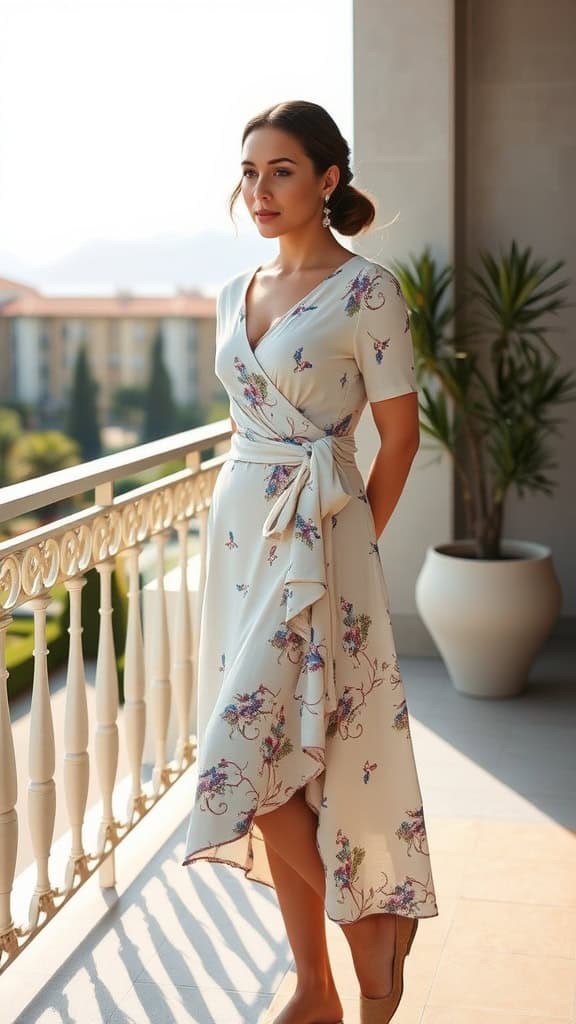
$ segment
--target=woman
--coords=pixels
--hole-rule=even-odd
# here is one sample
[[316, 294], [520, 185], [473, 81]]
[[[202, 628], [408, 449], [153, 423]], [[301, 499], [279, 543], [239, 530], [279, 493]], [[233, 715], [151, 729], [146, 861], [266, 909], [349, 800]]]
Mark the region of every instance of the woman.
[[[403, 962], [413, 940], [419, 918], [437, 915], [420, 792], [377, 542], [396, 505], [418, 445], [418, 411], [408, 313], [396, 278], [380, 265], [339, 245], [329, 227], [352, 237], [373, 222], [375, 209], [368, 197], [350, 185], [349, 148], [329, 114], [316, 104], [296, 100], [271, 107], [248, 122], [242, 138], [242, 178], [231, 197], [231, 212], [240, 193], [262, 236], [279, 240], [279, 253], [270, 263], [229, 279], [218, 296], [216, 370], [230, 397], [233, 432], [230, 456], [219, 475], [210, 510], [208, 571], [203, 607], [199, 662], [199, 777], [187, 838], [184, 865], [202, 857], [243, 868], [247, 877], [275, 886], [297, 970], [297, 989], [275, 1024], [336, 1024], [343, 1010], [329, 965], [324, 914], [340, 924], [349, 943], [362, 994], [362, 1021], [389, 1022], [401, 998]], [[368, 400], [381, 439], [365, 488], [354, 459], [354, 430]]]

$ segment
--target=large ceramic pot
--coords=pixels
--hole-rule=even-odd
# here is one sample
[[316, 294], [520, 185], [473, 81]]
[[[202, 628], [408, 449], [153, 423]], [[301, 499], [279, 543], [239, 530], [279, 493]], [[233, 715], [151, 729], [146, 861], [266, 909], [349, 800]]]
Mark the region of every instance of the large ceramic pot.
[[539, 544], [503, 540], [501, 560], [479, 560], [474, 557], [472, 544], [466, 540], [429, 548], [416, 584], [417, 607], [443, 658], [454, 685], [458, 691], [474, 697], [497, 698], [516, 696], [525, 688], [531, 663], [558, 616], [561, 603], [561, 589], [555, 573], [550, 550]]

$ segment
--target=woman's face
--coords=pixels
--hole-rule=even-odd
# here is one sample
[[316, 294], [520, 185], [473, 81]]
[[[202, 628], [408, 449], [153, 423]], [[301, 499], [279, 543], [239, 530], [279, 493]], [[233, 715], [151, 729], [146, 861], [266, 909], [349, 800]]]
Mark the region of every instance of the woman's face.
[[[241, 155], [242, 177], [242, 195], [251, 216], [263, 236], [271, 238], [298, 229], [315, 220], [321, 223], [324, 196], [329, 189], [331, 193], [337, 184], [339, 172], [336, 165], [330, 168], [321, 176], [317, 176], [311, 160], [304, 152], [298, 140], [282, 130], [267, 127], [254, 130], [245, 141]], [[262, 217], [258, 213], [272, 211], [276, 216]]]

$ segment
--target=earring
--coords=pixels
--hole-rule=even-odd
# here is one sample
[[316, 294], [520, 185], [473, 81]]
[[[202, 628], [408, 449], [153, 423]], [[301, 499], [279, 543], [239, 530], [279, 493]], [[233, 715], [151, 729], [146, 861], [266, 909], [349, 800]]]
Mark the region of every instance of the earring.
[[323, 227], [327, 228], [331, 225], [330, 217], [330, 213], [328, 205], [328, 201], [329, 195], [327, 195], [324, 200], [324, 203], [322, 225]]

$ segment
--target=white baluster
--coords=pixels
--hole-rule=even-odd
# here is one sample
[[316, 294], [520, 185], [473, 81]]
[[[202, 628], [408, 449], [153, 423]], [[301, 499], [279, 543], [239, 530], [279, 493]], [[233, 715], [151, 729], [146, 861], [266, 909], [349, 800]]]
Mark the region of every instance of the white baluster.
[[188, 564], [188, 520], [183, 520], [177, 523], [177, 530], [179, 539], [180, 583], [177, 599], [176, 616], [174, 632], [174, 647], [172, 669], [172, 678], [177, 710], [179, 732], [175, 758], [179, 766], [192, 760], [189, 723], [192, 686], [192, 665], [190, 608], [187, 576]]
[[146, 708], [144, 698], [144, 655], [140, 608], [139, 568], [138, 561], [140, 547], [135, 546], [126, 553], [129, 578], [127, 631], [124, 676], [124, 689], [125, 697], [124, 714], [127, 748], [132, 780], [132, 786], [127, 809], [127, 820], [131, 821], [135, 812], [144, 813], [145, 805], [141, 782], [141, 771], [145, 734], [145, 720]]
[[33, 599], [30, 604], [34, 612], [34, 668], [30, 723], [29, 752], [28, 816], [31, 839], [37, 868], [37, 882], [30, 906], [30, 926], [35, 927], [41, 912], [54, 913], [53, 895], [49, 879], [48, 864], [54, 828], [56, 799], [54, 778], [55, 762], [55, 747], [47, 665], [46, 628], [46, 609], [50, 601], [49, 595]]
[[193, 652], [193, 701], [191, 726], [194, 733], [197, 734], [198, 712], [197, 704], [198, 698], [198, 661], [200, 630], [202, 610], [206, 578], [207, 558], [207, 529], [209, 509], [205, 508], [200, 510], [198, 514], [200, 550], [200, 567], [196, 600], [194, 623]]
[[6, 630], [12, 619], [7, 615], [1, 615], [0, 620], [0, 952], [13, 957], [17, 951], [17, 941], [11, 914], [11, 895], [16, 863], [18, 839], [18, 821], [15, 807], [17, 799], [17, 780], [15, 756], [6, 684], [7, 678], [5, 653], [6, 647]]
[[[118, 760], [118, 729], [116, 723], [118, 711], [118, 679], [112, 625], [111, 576], [114, 569], [114, 561], [110, 560], [97, 565], [100, 578], [100, 624], [95, 685], [97, 724], [95, 734], [95, 756], [103, 804], [102, 815], [98, 838], [98, 854], [103, 853], [108, 839], [115, 845], [117, 838], [116, 824], [113, 813], [112, 796], [116, 777]], [[108, 856], [103, 862], [99, 869], [100, 883], [103, 888], [115, 886], [115, 870], [114, 847]]]
[[167, 532], [162, 532], [155, 535], [154, 539], [157, 556], [157, 578], [155, 626], [152, 642], [152, 674], [150, 690], [155, 741], [155, 763], [153, 773], [153, 792], [157, 794], [163, 784], [169, 785], [167, 766], [166, 743], [171, 703], [170, 660], [166, 597], [164, 585], [165, 565], [165, 548]]
[[64, 736], [64, 790], [71, 831], [71, 848], [65, 875], [65, 891], [72, 888], [76, 875], [84, 879], [88, 876], [87, 857], [83, 846], [82, 835], [87, 799], [89, 781], [88, 718], [85, 675], [82, 642], [81, 608], [82, 590], [87, 580], [80, 576], [65, 582], [70, 599], [69, 653], [68, 660]]

